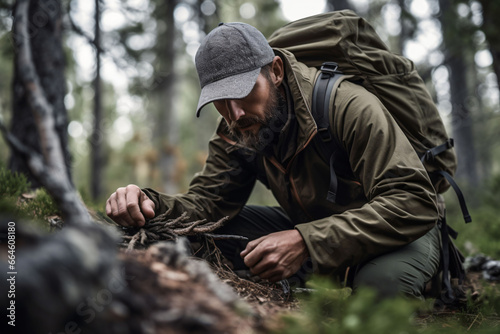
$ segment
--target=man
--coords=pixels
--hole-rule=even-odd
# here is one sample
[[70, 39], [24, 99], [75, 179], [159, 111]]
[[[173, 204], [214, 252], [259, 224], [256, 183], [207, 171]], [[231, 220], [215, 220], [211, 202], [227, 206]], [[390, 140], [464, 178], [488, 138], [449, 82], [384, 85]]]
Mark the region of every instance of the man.
[[[187, 211], [192, 219], [204, 218], [213, 221], [229, 215], [230, 221], [217, 232], [248, 236], [251, 241], [247, 245], [232, 241], [218, 243], [224, 254], [237, 268], [248, 267], [252, 273], [270, 281], [277, 281], [295, 275], [308, 259], [314, 272], [343, 278], [348, 270], [354, 289], [364, 285], [374, 287], [383, 297], [399, 294], [421, 298], [426, 283], [437, 273], [439, 265], [439, 234], [436, 224], [438, 217], [435, 191], [423, 166], [405, 135], [378, 99], [359, 85], [346, 81], [341, 82], [332, 106], [333, 114], [332, 133], [345, 155], [342, 165], [336, 167], [339, 195], [334, 204], [326, 199], [330, 176], [329, 164], [323, 160], [316, 144], [317, 127], [310, 110], [313, 86], [319, 71], [298, 62], [291, 54], [270, 47], [263, 35], [254, 27], [241, 23], [220, 24], [205, 38], [196, 54], [196, 65], [202, 89], [196, 115], [207, 104], [212, 102], [223, 118], [209, 144], [209, 155], [202, 171], [194, 177], [186, 194], [168, 195], [133, 185], [118, 189], [107, 201], [106, 209], [109, 216], [122, 226], [143, 226], [147, 219], [170, 209], [173, 218]], [[269, 187], [280, 204], [280, 208], [245, 205], [257, 179]]]

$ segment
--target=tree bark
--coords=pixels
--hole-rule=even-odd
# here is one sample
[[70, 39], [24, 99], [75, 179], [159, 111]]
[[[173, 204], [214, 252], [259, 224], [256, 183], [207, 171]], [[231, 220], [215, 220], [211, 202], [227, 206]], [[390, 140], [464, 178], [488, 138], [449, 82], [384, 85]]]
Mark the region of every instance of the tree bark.
[[[51, 50], [55, 52], [62, 48], [60, 43], [47, 44], [48, 50], [41, 48], [41, 53], [33, 53], [32, 44], [39, 45], [37, 40], [39, 36], [44, 36], [43, 29], [33, 29], [33, 21], [29, 18], [36, 18], [38, 14], [49, 19], [46, 11], [42, 12], [43, 5], [48, 7], [54, 18], [61, 14], [61, 6], [60, 1], [52, 0], [43, 0], [30, 2], [29, 0], [18, 0], [14, 14], [14, 23], [13, 34], [16, 51], [15, 61], [16, 67], [17, 89], [23, 90], [27, 104], [26, 109], [31, 112], [25, 116], [34, 120], [39, 147], [41, 154], [35, 151], [24, 143], [23, 138], [20, 140], [11, 133], [7, 134], [7, 139], [17, 155], [25, 159], [25, 163], [36, 180], [48, 190], [61, 210], [63, 220], [70, 226], [88, 226], [91, 222], [90, 215], [79, 198], [70, 179], [67, 164], [64, 154], [67, 150], [61, 139], [60, 134], [58, 108], [57, 101], [61, 101], [65, 92], [61, 89], [55, 92], [51, 100], [45, 92], [44, 87], [51, 91], [56, 83], [48, 82], [46, 78], [39, 76], [33, 59], [43, 57]], [[64, 83], [64, 75], [62, 69], [57, 67], [60, 77]], [[60, 25], [60, 20], [56, 20]]]
[[496, 75], [498, 86], [500, 90], [500, 31], [498, 23], [496, 20], [500, 17], [500, 1], [483, 0], [479, 0], [482, 6], [483, 10], [483, 21], [482, 30], [485, 35], [489, 45], [489, 49], [492, 55], [493, 61], [493, 69]]
[[[68, 148], [68, 141], [67, 128], [68, 122], [64, 99], [66, 92], [66, 85], [64, 76], [65, 64], [64, 54], [62, 46], [62, 11], [60, 1], [52, 0], [30, 1], [27, 20], [28, 38], [31, 45], [31, 52], [30, 56], [33, 60], [35, 73], [39, 78], [43, 91], [44, 96], [53, 109], [56, 133], [61, 146], [68, 179], [71, 180], [71, 158]], [[21, 72], [26, 71], [25, 64], [19, 61], [19, 57], [15, 57], [14, 62], [13, 99], [13, 114], [10, 131], [16, 135], [25, 146], [36, 152], [42, 154], [39, 135], [29, 103], [28, 92], [21, 79]], [[33, 189], [40, 187], [40, 183], [31, 172], [22, 154], [12, 150], [8, 165], [11, 170], [25, 174]], [[20, 42], [17, 36], [20, 32], [14, 28], [14, 43], [19, 44]]]
[[470, 94], [469, 87], [466, 75], [467, 71], [467, 62], [464, 54], [467, 50], [461, 37], [461, 30], [458, 24], [458, 16], [450, 0], [439, 0], [440, 10], [439, 19], [441, 23], [443, 34], [443, 42], [445, 58], [445, 65], [449, 68], [450, 97], [452, 106], [451, 123], [453, 136], [455, 140], [455, 145], [458, 161], [458, 166], [456, 174], [457, 178], [461, 178], [470, 186], [475, 188], [478, 184], [478, 178], [476, 154], [474, 146], [473, 128], [473, 124], [470, 112], [467, 106], [467, 99]]
[[398, 3], [401, 9], [400, 20], [401, 30], [400, 35], [398, 41], [398, 48], [397, 52], [402, 55], [404, 54], [404, 48], [407, 41], [413, 38], [414, 33], [416, 24], [415, 19], [410, 12], [406, 8], [405, 0], [398, 0]]
[[101, 7], [100, 0], [95, 0], [95, 33], [94, 38], [96, 71], [93, 85], [94, 89], [94, 127], [90, 142], [91, 146], [91, 195], [94, 200], [98, 200], [103, 194], [102, 178], [103, 162], [102, 149], [104, 137], [101, 125], [103, 116], [102, 114], [101, 91], [101, 77], [100, 73], [101, 67], [101, 32], [100, 25]]
[[162, 190], [167, 193], [175, 193], [179, 190], [176, 178], [177, 147], [179, 135], [178, 132], [178, 123], [175, 117], [174, 106], [176, 98], [175, 89], [177, 80], [175, 70], [176, 49], [175, 44], [176, 31], [174, 17], [173, 15], [177, 0], [158, 1], [155, 13], [158, 20], [163, 20], [166, 25], [166, 29], [157, 35], [158, 40], [159, 54], [156, 75], [160, 77], [155, 81], [159, 84], [154, 88], [153, 94], [153, 107], [155, 110], [157, 120], [154, 133], [155, 141], [159, 151], [159, 161], [158, 165]]
[[352, 10], [353, 8], [349, 0], [327, 0], [327, 7], [328, 11], [350, 9]]
[[205, 0], [198, 0], [194, 6], [193, 10], [195, 10], [197, 14], [197, 19], [199, 23], [200, 29], [204, 34], [208, 34], [213, 28], [215, 28], [220, 21], [219, 8], [220, 5], [219, 0], [213, 0], [215, 7], [215, 11], [211, 16], [207, 16], [201, 11], [201, 7]]

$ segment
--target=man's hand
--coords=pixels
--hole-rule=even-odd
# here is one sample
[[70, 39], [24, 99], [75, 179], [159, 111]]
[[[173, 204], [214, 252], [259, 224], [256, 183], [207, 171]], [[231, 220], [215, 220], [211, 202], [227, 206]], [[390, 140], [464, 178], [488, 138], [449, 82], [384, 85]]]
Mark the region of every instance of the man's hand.
[[270, 234], [249, 242], [246, 248], [240, 254], [246, 264], [252, 273], [270, 281], [275, 282], [289, 277], [298, 271], [309, 254], [305, 243], [300, 233], [296, 230], [287, 230]]
[[123, 226], [143, 226], [145, 223], [147, 218], [153, 218], [155, 215], [155, 204], [137, 185], [129, 185], [125, 187], [118, 188], [109, 198], [106, 203], [106, 214], [117, 223]]

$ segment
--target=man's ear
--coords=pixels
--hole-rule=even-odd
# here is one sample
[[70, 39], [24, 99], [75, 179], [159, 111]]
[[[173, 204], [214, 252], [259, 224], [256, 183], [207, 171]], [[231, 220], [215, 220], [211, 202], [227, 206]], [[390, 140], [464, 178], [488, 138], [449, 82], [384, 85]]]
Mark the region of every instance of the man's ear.
[[271, 68], [272, 79], [273, 83], [278, 87], [282, 82], [284, 78], [284, 66], [283, 61], [279, 56], [275, 56], [272, 63], [272, 70]]

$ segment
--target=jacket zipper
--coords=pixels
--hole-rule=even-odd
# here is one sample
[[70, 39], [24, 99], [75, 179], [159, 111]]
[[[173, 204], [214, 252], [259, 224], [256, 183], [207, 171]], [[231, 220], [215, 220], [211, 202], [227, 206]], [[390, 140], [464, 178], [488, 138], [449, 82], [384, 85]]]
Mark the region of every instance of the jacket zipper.
[[[305, 149], [309, 145], [311, 141], [317, 133], [317, 129], [315, 129], [310, 136], [304, 145], [294, 154], [290, 160], [286, 169], [273, 157], [270, 158], [264, 157], [268, 160], [281, 172], [282, 172], [286, 177], [288, 173], [289, 180], [291, 187], [291, 193], [293, 197], [307, 217], [312, 220], [313, 218], [310, 216], [301, 200], [294, 182], [291, 175], [289, 171], [293, 162], [297, 155]], [[239, 145], [239, 144], [220, 133], [219, 134], [220, 137], [231, 145], [243, 147]]]
[[291, 168], [293, 162], [297, 155], [305, 149], [309, 144], [313, 138], [317, 134], [317, 130], [314, 131], [303, 146], [293, 155], [286, 169], [273, 157], [269, 158], [266, 157], [269, 161], [285, 175], [285, 178], [288, 174], [289, 181], [291, 186], [291, 193], [293, 197], [307, 217], [312, 220], [313, 218], [310, 216], [301, 200], [294, 182], [291, 173], [289, 172]]

